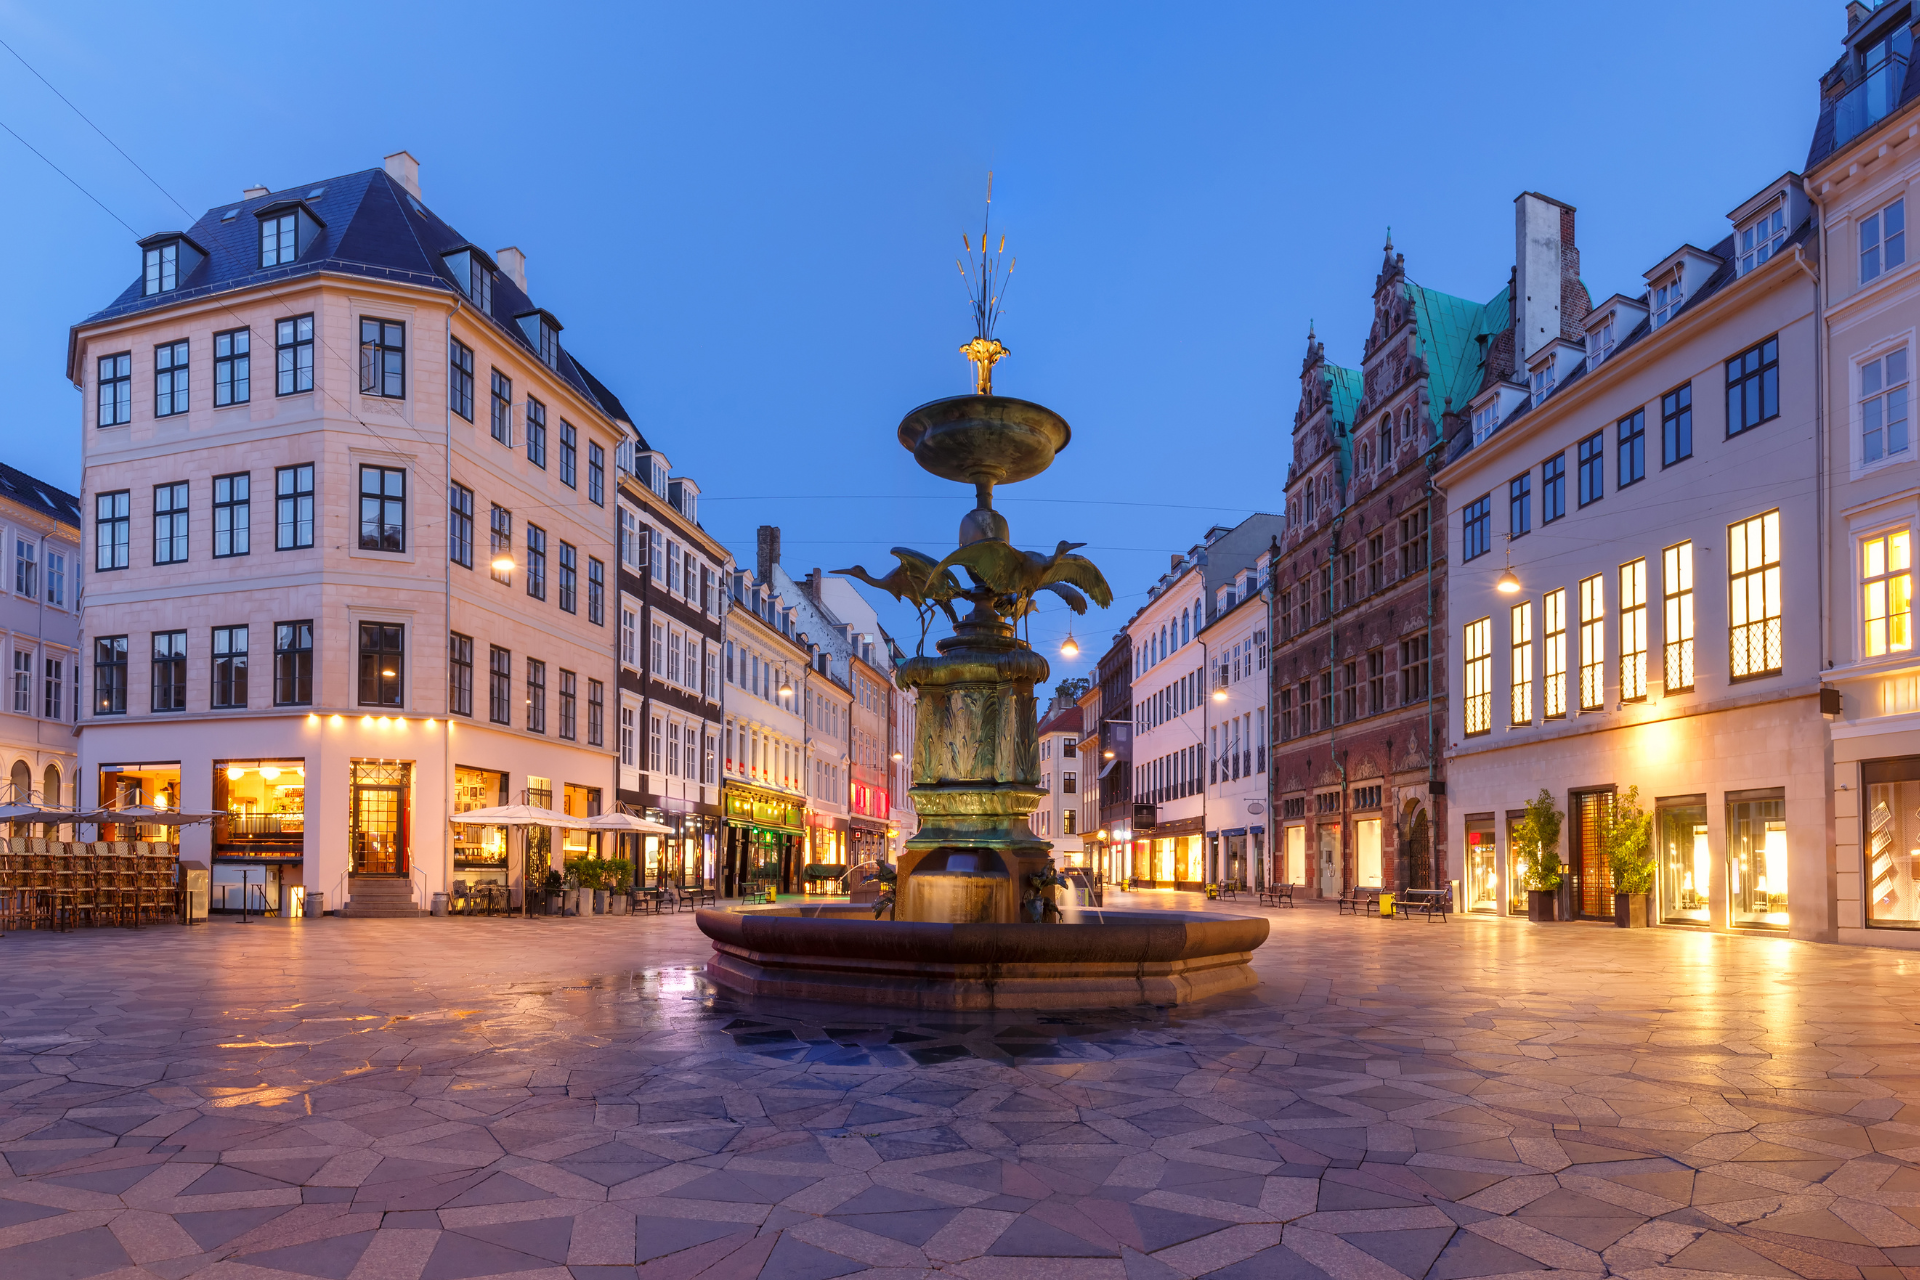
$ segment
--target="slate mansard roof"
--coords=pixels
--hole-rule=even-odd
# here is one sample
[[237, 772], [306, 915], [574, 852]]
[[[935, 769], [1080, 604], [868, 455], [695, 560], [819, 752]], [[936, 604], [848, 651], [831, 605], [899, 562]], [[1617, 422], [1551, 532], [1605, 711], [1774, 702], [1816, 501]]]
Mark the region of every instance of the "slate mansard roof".
[[78, 530], [81, 524], [80, 501], [76, 496], [0, 462], [0, 498], [5, 498]]
[[[325, 273], [351, 275], [449, 292], [463, 298], [442, 256], [472, 246], [469, 240], [439, 218], [383, 170], [372, 168], [210, 208], [183, 233], [207, 254], [175, 290], [144, 297], [139, 273], [110, 305], [87, 318], [69, 340], [69, 369], [76, 353], [79, 328], [246, 288], [268, 287]], [[260, 211], [294, 202], [306, 205], [321, 226], [295, 263], [260, 268]], [[495, 272], [491, 318], [496, 328], [537, 360], [540, 356], [515, 319], [540, 308], [505, 272]], [[561, 345], [558, 375], [609, 417], [639, 432], [620, 400]]]

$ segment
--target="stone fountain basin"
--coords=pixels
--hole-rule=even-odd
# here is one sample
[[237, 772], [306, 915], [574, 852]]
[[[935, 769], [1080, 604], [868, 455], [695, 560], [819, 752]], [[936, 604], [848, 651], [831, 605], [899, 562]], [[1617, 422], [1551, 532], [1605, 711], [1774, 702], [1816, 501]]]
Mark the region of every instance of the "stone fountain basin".
[[870, 908], [844, 903], [698, 910], [695, 923], [715, 944], [705, 972], [718, 985], [758, 996], [934, 1010], [1056, 1010], [1178, 1005], [1258, 985], [1248, 961], [1270, 932], [1267, 919], [1175, 911], [1071, 910], [1056, 924], [950, 924], [872, 920]]

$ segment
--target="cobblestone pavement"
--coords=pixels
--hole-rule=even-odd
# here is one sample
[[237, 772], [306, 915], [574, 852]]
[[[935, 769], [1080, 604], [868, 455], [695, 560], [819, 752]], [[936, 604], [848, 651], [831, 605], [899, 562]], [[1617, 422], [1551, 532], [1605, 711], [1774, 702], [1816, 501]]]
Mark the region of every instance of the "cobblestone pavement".
[[[1034, 1017], [877, 1016], [873, 1010], [757, 1005], [710, 989], [697, 974], [707, 949], [688, 918], [269, 922], [0, 938], [0, 1278], [19, 1280], [205, 1276], [247, 1280], [460, 1280], [471, 1276], [819, 1280], [845, 1275], [1086, 1278], [1459, 1277], [1548, 1273], [1920, 1278], [1920, 955], [1698, 934], [1462, 918], [1445, 925], [1211, 904], [1275, 920], [1256, 991], [1187, 1010]], [[1143, 894], [1126, 905], [1203, 905]]]

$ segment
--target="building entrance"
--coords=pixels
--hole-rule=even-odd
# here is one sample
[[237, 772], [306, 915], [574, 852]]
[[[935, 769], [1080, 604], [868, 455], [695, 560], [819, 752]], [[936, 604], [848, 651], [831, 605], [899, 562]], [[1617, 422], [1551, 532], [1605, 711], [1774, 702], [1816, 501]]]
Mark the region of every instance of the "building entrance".
[[1587, 918], [1610, 919], [1614, 916], [1610, 870], [1606, 865], [1603, 841], [1604, 826], [1613, 795], [1611, 790], [1573, 793], [1569, 819], [1573, 906], [1576, 915]]
[[410, 875], [410, 791], [411, 771], [409, 763], [355, 760], [351, 766], [352, 875]]

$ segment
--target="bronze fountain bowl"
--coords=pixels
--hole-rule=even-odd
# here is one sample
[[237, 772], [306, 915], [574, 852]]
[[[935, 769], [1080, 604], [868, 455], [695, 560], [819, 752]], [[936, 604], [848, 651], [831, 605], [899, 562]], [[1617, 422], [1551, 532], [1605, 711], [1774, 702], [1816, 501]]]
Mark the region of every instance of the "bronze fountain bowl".
[[968, 483], [1011, 483], [1037, 476], [1049, 467], [1057, 453], [1068, 445], [1072, 432], [1063, 417], [1038, 403], [1010, 397], [971, 394], [931, 401], [910, 411], [899, 424], [898, 437], [923, 469], [942, 478]]

